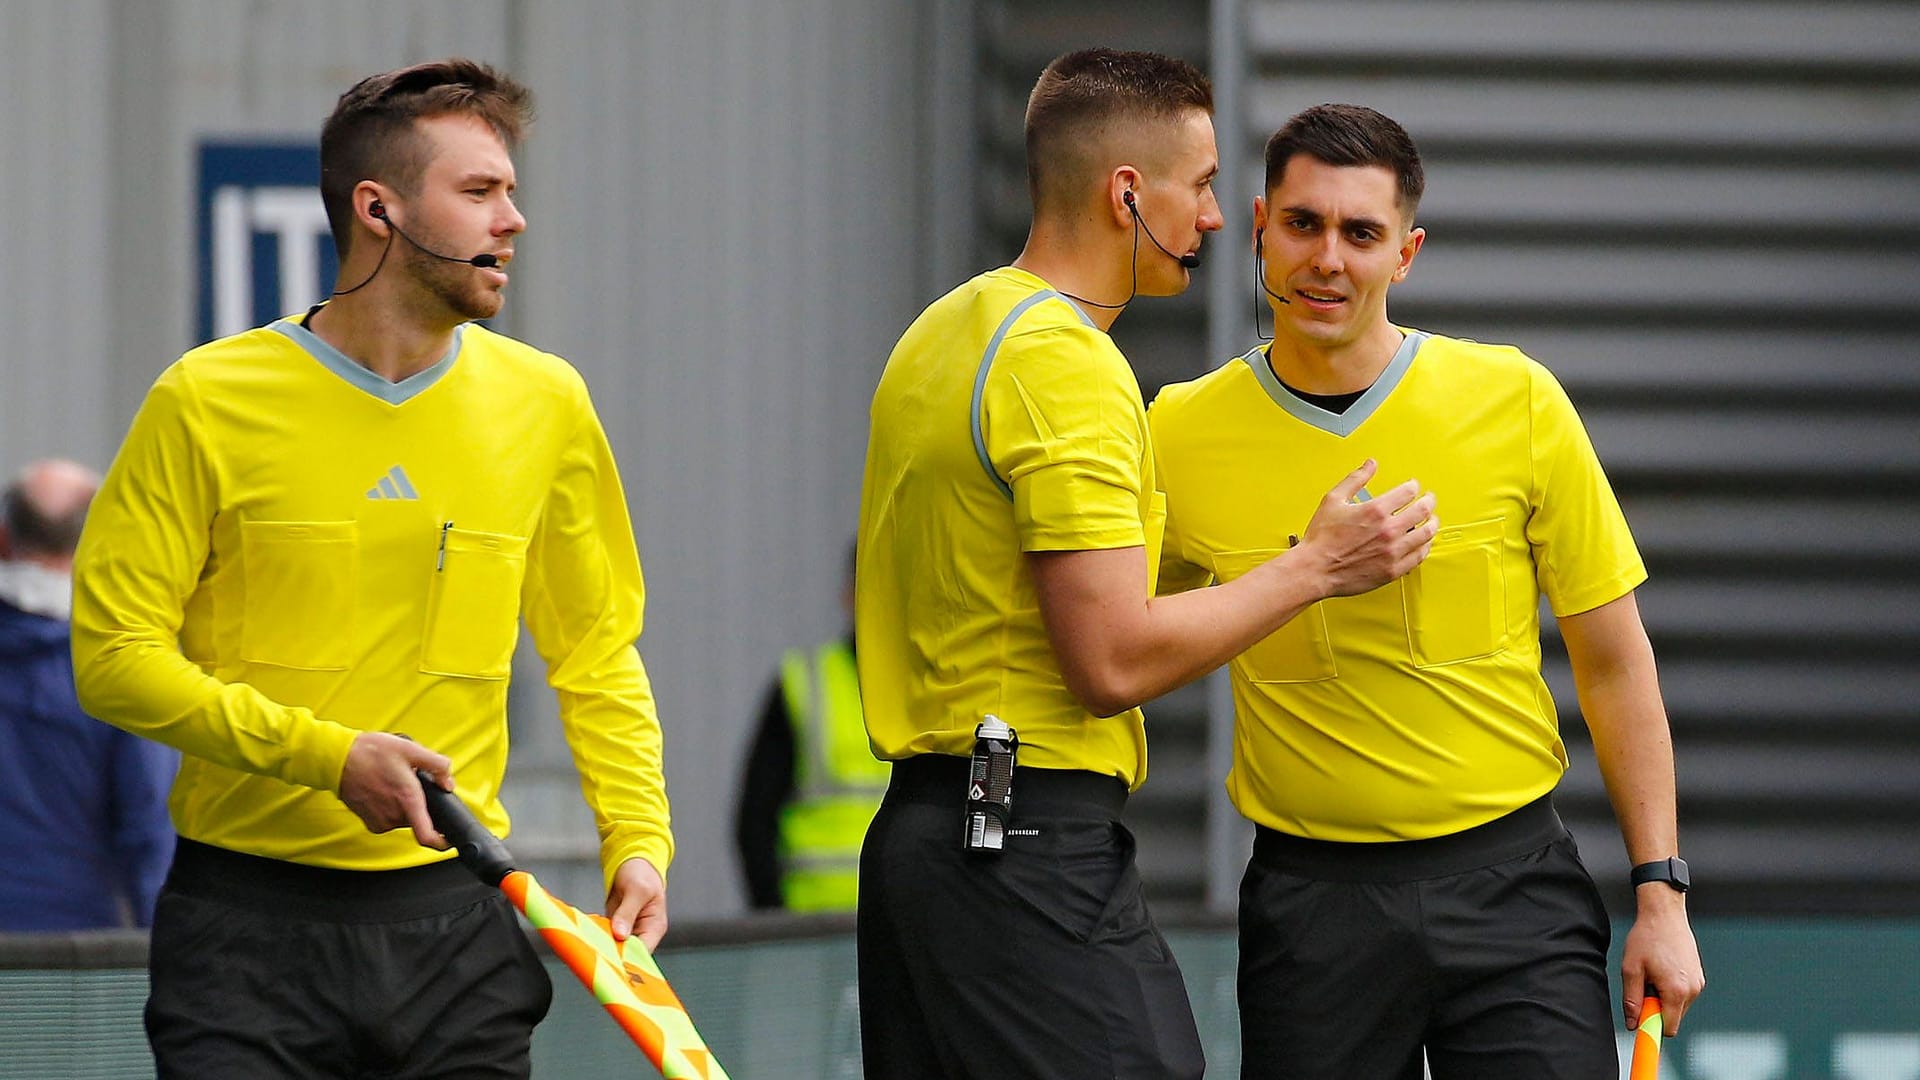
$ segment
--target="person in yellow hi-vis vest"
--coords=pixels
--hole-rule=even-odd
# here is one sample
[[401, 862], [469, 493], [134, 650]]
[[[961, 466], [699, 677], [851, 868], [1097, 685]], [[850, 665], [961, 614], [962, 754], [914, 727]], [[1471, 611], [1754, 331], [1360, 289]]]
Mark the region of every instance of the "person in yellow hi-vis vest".
[[[852, 637], [843, 636], [809, 649], [789, 649], [767, 694], [745, 765], [736, 816], [736, 841], [751, 908], [803, 912], [852, 911], [857, 897], [857, 866], [861, 842], [887, 785], [890, 767], [873, 756], [864, 725]], [[851, 613], [852, 575], [850, 562], [842, 599], [844, 609]]]

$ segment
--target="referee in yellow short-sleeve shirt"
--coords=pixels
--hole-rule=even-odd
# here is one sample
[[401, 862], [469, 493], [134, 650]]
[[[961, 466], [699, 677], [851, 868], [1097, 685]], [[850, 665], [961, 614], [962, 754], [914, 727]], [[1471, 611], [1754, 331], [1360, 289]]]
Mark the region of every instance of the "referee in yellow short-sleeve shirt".
[[[1180, 974], [1145, 907], [1120, 809], [1147, 774], [1146, 740], [1139, 704], [1216, 666], [1319, 598], [1370, 589], [1414, 566], [1433, 537], [1432, 500], [1405, 483], [1370, 505], [1347, 500], [1373, 473], [1355, 470], [1305, 527], [1298, 557], [1209, 592], [1150, 600], [1162, 517], [1138, 380], [1105, 332], [1133, 295], [1169, 295], [1184, 289], [1203, 234], [1222, 225], [1210, 185], [1216, 169], [1209, 83], [1187, 63], [1151, 54], [1090, 50], [1054, 60], [1032, 91], [1025, 124], [1035, 217], [1025, 250], [1013, 264], [973, 278], [927, 308], [896, 345], [873, 399], [856, 568], [856, 631], [863, 710], [875, 752], [894, 763], [889, 788], [861, 849], [858, 932], [863, 1054], [868, 1078], [1094, 1079], [1199, 1077], [1205, 1065]], [[976, 725], [991, 714], [1018, 732], [1012, 818], [1001, 852], [962, 851], [964, 801]]]
[[1382, 478], [1419, 477], [1447, 517], [1425, 562], [1407, 577], [1367, 594], [1321, 601], [1231, 662], [1236, 737], [1228, 793], [1258, 831], [1240, 897], [1243, 1077], [1419, 1079], [1424, 1061], [1435, 1079], [1617, 1076], [1604, 963], [1610, 929], [1593, 887], [1548, 798], [1568, 763], [1540, 666], [1539, 599], [1544, 594], [1563, 630], [1585, 714], [1636, 872], [1640, 915], [1625, 947], [1626, 1019], [1636, 1022], [1643, 984], [1659, 987], [1670, 1034], [1703, 981], [1685, 914], [1670, 737], [1633, 591], [1647, 575], [1580, 420], [1553, 377], [1517, 350], [1402, 329], [1387, 321], [1386, 292], [1406, 275], [1425, 237], [1412, 223], [1424, 180], [1417, 150], [1400, 125], [1364, 107], [1329, 105], [1299, 113], [1267, 144], [1265, 196], [1254, 201], [1254, 241], [1275, 338], [1193, 382], [1165, 388], [1149, 414], [1168, 504], [1163, 588], [1232, 581], [1269, 561], [1284, 562], [1322, 487], [1359, 454], [1378, 460]]

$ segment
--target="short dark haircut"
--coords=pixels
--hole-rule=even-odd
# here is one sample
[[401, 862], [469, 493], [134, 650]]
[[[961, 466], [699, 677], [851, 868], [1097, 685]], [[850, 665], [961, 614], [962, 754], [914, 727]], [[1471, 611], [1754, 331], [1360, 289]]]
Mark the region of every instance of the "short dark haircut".
[[1301, 154], [1335, 167], [1382, 167], [1394, 174], [1398, 188], [1398, 203], [1406, 224], [1411, 225], [1424, 191], [1424, 174], [1419, 152], [1410, 136], [1399, 123], [1373, 109], [1353, 104], [1320, 104], [1297, 113], [1267, 141], [1265, 152], [1265, 190], [1271, 192], [1281, 181], [1290, 158]]
[[1187, 62], [1160, 54], [1096, 48], [1063, 55], [1047, 65], [1030, 95], [1025, 116], [1025, 143], [1029, 189], [1035, 208], [1070, 205], [1080, 194], [1076, 187], [1092, 163], [1090, 143], [1113, 121], [1176, 121], [1192, 110], [1213, 113], [1212, 86], [1205, 75]]
[[532, 95], [526, 87], [487, 65], [461, 57], [418, 64], [365, 78], [342, 95], [323, 126], [320, 140], [321, 192], [337, 252], [344, 259], [351, 234], [353, 189], [361, 180], [376, 179], [410, 195], [416, 192], [430, 159], [431, 148], [414, 121], [449, 114], [475, 115], [486, 122], [510, 150], [517, 146], [532, 117]]
[[90, 500], [83, 500], [63, 514], [57, 516], [49, 514], [28, 496], [23, 481], [14, 481], [0, 495], [0, 521], [3, 521], [8, 540], [15, 555], [71, 556], [77, 548]]

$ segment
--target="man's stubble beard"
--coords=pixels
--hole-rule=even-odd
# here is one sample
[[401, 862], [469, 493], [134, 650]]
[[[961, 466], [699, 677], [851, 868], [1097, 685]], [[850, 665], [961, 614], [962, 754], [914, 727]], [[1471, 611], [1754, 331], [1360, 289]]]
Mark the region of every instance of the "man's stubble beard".
[[479, 275], [478, 269], [466, 263], [445, 261], [419, 251], [409, 250], [406, 254], [405, 270], [435, 304], [464, 322], [491, 318], [499, 312], [504, 302], [503, 295], [485, 284]]

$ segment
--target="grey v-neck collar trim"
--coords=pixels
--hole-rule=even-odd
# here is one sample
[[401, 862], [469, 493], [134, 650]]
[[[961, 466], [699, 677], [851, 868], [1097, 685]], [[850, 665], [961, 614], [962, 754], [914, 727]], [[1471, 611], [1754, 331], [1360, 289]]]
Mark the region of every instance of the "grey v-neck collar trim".
[[1342, 413], [1334, 413], [1307, 402], [1289, 391], [1274, 373], [1262, 346], [1257, 345], [1238, 358], [1248, 366], [1257, 381], [1275, 404], [1303, 423], [1343, 438], [1351, 434], [1377, 410], [1402, 379], [1428, 335], [1419, 331], [1406, 331], [1406, 335], [1393, 357], [1372, 386]]
[[299, 345], [324, 367], [352, 386], [390, 405], [400, 405], [434, 385], [452, 367], [461, 348], [465, 324], [455, 327], [448, 352], [432, 365], [398, 382], [389, 382], [353, 360], [300, 324], [288, 319], [281, 319], [271, 324], [271, 328]]

